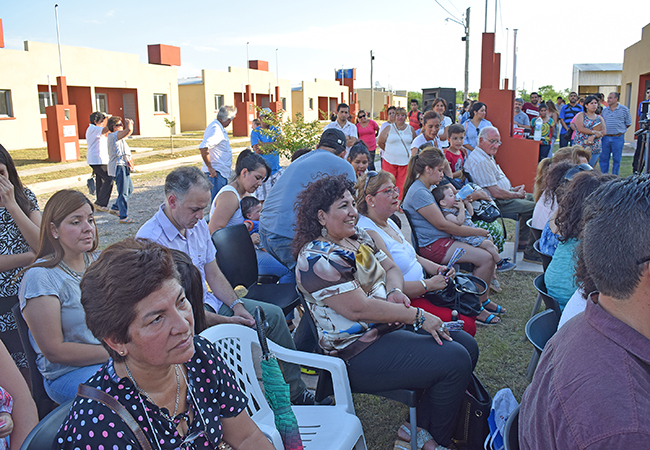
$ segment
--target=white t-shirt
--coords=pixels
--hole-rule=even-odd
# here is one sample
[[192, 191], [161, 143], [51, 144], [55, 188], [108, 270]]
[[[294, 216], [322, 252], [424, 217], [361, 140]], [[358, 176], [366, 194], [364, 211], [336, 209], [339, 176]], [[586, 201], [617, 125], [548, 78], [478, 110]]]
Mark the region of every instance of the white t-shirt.
[[213, 200], [211, 205], [209, 218], [212, 218], [213, 213], [214, 213], [219, 196], [225, 192], [233, 192], [237, 198], [238, 204], [237, 210], [233, 214], [226, 225], [226, 227], [239, 224], [244, 223], [244, 219], [242, 214], [240, 205], [241, 199], [237, 191], [234, 187], [230, 185], [226, 185], [219, 191]]
[[109, 160], [107, 140], [107, 136], [102, 135], [103, 127], [97, 126], [93, 124], [90, 124], [86, 131], [87, 149], [87, 163], [90, 165], [107, 165]]
[[443, 119], [441, 123], [440, 128], [437, 139], [438, 145], [439, 148], [444, 149], [449, 147], [449, 140], [442, 141], [440, 138], [444, 133], [446, 127], [450, 126], [452, 123], [452, 119], [446, 116], [443, 116]]
[[[202, 142], [200, 143], [199, 148], [208, 148], [211, 166], [225, 178], [229, 178], [232, 164], [232, 153], [227, 132], [219, 121], [215, 120], [209, 124], [204, 133]], [[210, 172], [204, 161], [202, 169], [205, 173]]]
[[[358, 131], [356, 126], [347, 120], [346, 123], [342, 128], [336, 119], [335, 121], [331, 122], [324, 127], [324, 130], [333, 128], [338, 129], [342, 131], [346, 137], [351, 137], [358, 138]], [[351, 146], [346, 146], [346, 157], [350, 150]]]

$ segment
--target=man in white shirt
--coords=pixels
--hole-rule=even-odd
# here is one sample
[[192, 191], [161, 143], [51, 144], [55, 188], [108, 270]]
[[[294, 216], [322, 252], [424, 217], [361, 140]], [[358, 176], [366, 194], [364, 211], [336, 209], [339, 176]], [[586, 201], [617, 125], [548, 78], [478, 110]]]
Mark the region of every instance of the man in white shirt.
[[[255, 323], [251, 313], [258, 305], [264, 310], [269, 327], [267, 331], [269, 339], [286, 348], [295, 349], [295, 345], [288, 328], [281, 308], [275, 305], [248, 299], [239, 299], [228, 281], [219, 268], [216, 261], [216, 251], [211, 239], [208, 225], [203, 218], [203, 211], [209, 204], [211, 182], [198, 168], [185, 166], [174, 170], [167, 175], [165, 182], [165, 201], [155, 215], [140, 228], [135, 237], [149, 239], [164, 246], [185, 252], [190, 258], [201, 274], [204, 287], [206, 281], [212, 292], [204, 288], [204, 304], [210, 307], [206, 309], [206, 319], [209, 327], [220, 323], [233, 323], [252, 327]], [[299, 366], [291, 364], [283, 364], [284, 379], [290, 386], [291, 400], [295, 405], [314, 404], [314, 398], [301, 379]]]
[[524, 250], [524, 260], [530, 262], [541, 263], [541, 257], [534, 252], [532, 237], [526, 222], [532, 215], [535, 205], [532, 194], [527, 194], [524, 185], [513, 187], [508, 179], [496, 162], [494, 158], [501, 144], [499, 131], [496, 127], [488, 126], [481, 130], [478, 140], [478, 144], [465, 162], [464, 169], [471, 175], [474, 182], [486, 190], [495, 201], [502, 214], [518, 213], [520, 218], [520, 242], [518, 251]]
[[212, 184], [211, 193], [211, 202], [221, 188], [227, 184], [230, 175], [232, 163], [232, 152], [229, 141], [229, 138], [225, 128], [228, 127], [237, 114], [237, 109], [232, 106], [222, 106], [217, 113], [217, 118], [207, 126], [203, 136], [203, 139], [199, 146], [203, 162], [202, 170], [208, 175]]
[[344, 103], [340, 103], [337, 107], [337, 120], [329, 123], [325, 126], [324, 130], [334, 128], [341, 130], [346, 135], [346, 158], [351, 147], [358, 139], [358, 133], [357, 128], [355, 125], [348, 121], [349, 113], [349, 106]]

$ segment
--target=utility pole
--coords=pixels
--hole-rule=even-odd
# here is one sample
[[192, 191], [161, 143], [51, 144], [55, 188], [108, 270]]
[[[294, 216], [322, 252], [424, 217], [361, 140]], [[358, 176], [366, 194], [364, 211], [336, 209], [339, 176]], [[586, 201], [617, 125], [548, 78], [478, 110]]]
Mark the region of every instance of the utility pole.
[[513, 29], [513, 82], [513, 86], [512, 88], [515, 93], [515, 97], [517, 94], [517, 80], [516, 76], [517, 56], [517, 33], [518, 29]]
[[370, 91], [370, 119], [372, 120], [374, 117], [374, 95], [373, 74], [373, 67], [374, 57], [372, 49], [370, 52], [370, 82], [371, 86]]
[[[279, 74], [278, 57], [278, 48], [276, 48], [276, 83], [279, 87]], [[276, 101], [279, 101], [277, 98]]]
[[464, 93], [464, 100], [468, 98], [469, 87], [469, 47], [470, 43], [469, 39], [470, 23], [470, 7], [468, 7], [466, 11], [465, 36], [464, 38], [466, 46], [465, 65]]
[[248, 80], [248, 85], [250, 85], [250, 72], [249, 53], [249, 42], [247, 42], [246, 45], [246, 50], [247, 56], [246, 65]]
[[487, 23], [488, 5], [488, 0], [486, 0], [485, 3], [485, 14], [484, 29], [484, 33], [488, 32], [487, 31]]
[[60, 70], [60, 75], [63, 76], [62, 63], [61, 47], [60, 40], [59, 24], [58, 13], [58, 4], [55, 4], [55, 16], [56, 20], [57, 38], [59, 56]]

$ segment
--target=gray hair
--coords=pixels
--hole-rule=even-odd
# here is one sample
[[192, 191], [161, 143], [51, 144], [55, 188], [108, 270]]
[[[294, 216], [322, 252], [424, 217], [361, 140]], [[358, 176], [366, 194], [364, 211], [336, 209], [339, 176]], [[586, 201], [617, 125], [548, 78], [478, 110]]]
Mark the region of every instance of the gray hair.
[[166, 176], [164, 188], [166, 197], [173, 193], [181, 201], [193, 186], [205, 189], [207, 191], [211, 190], [212, 185], [208, 177], [199, 168], [190, 166], [184, 166], [175, 169]]
[[496, 127], [492, 126], [488, 126], [480, 130], [480, 132], [478, 138], [481, 139], [486, 139], [488, 135], [489, 132], [492, 131], [498, 133], [499, 133], [499, 131]]
[[517, 97], [519, 98], [515, 98], [515, 102], [519, 102], [523, 104], [524, 102], [523, 98]]
[[217, 115], [217, 119], [221, 122], [226, 122], [226, 121], [234, 119], [237, 113], [237, 109], [233, 106], [229, 106], [225, 105], [220, 108]]

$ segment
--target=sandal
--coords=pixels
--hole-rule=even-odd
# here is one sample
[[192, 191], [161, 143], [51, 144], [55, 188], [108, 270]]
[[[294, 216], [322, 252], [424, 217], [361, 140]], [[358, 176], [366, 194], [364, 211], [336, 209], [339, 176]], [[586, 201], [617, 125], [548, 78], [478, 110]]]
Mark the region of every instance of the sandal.
[[507, 310], [500, 305], [496, 305], [496, 309], [492, 310], [488, 309], [487, 306], [492, 303], [490, 299], [487, 299], [482, 305], [484, 309], [486, 309], [491, 312], [497, 315], [503, 315], [507, 313]]
[[498, 293], [503, 291], [498, 280], [496, 279], [492, 279], [490, 285], [490, 289]]
[[[428, 431], [424, 429], [419, 429], [416, 434], [417, 444], [417, 449], [422, 449], [428, 441], [433, 439], [432, 435]], [[410, 437], [411, 435], [410, 428], [403, 424], [399, 427]], [[398, 441], [403, 442], [407, 444], [406, 450], [412, 449], [410, 443], [400, 439], [398, 439], [395, 444], [397, 449]]]
[[[487, 318], [484, 320], [479, 319], [477, 315], [475, 321], [477, 324], [486, 325], [495, 325], [501, 323], [501, 319], [497, 316], [494, 314], [489, 314]], [[482, 306], [481, 311], [481, 312], [485, 310]], [[493, 322], [494, 319], [497, 319], [497, 321]]]
[[113, 209], [108, 209], [108, 212], [113, 215], [118, 216], [119, 216], [119, 210]]
[[130, 224], [134, 223], [134, 220], [128, 217], [127, 217], [123, 219], [119, 219], [119, 223], [124, 224]]

